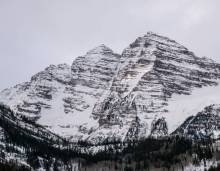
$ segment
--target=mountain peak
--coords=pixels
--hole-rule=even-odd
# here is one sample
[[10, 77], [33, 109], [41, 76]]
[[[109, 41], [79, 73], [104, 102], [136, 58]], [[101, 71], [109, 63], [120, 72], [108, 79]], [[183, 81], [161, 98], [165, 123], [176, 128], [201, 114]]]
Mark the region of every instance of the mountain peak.
[[148, 32], [146, 32], [148, 33], [143, 36], [145, 38], [158, 39], [169, 40], [174, 42], [176, 42], [168, 37], [164, 36], [163, 36], [154, 32], [150, 31]]
[[149, 31], [148, 31], [146, 35], [157, 35], [155, 32]]
[[87, 54], [91, 54], [106, 53], [113, 53], [113, 50], [106, 46], [107, 45], [102, 44], [94, 48], [87, 52]]
[[169, 47], [173, 49], [186, 50], [187, 50], [187, 48], [183, 46], [174, 40], [169, 38], [150, 31], [151, 32], [146, 32], [148, 33], [144, 35], [137, 38], [134, 42], [130, 44], [130, 48], [143, 47], [150, 47], [148, 46], [153, 45], [155, 47], [162, 47], [160, 46], [166, 47], [164, 46]]

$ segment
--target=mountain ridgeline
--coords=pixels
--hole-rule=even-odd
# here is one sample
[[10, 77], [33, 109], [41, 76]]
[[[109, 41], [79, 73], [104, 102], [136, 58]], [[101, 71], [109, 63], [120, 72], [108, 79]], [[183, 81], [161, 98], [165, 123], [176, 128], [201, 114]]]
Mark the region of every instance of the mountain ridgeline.
[[[0, 92], [1, 114], [0, 127], [2, 150], [6, 159], [8, 144], [16, 144], [15, 152], [19, 158], [23, 158], [27, 161], [33, 153], [41, 159], [41, 164], [46, 163], [48, 168], [54, 168], [56, 163], [66, 164], [66, 168], [72, 168], [75, 162], [79, 168], [79, 163], [72, 160], [76, 158], [90, 158], [88, 154], [94, 154], [93, 158], [98, 160], [105, 150], [120, 153], [121, 159], [128, 160], [121, 155], [130, 153], [129, 149], [139, 152], [140, 148], [157, 140], [158, 144], [154, 152], [148, 150], [147, 157], [152, 153], [151, 158], [148, 162], [156, 163], [156, 159], [164, 146], [168, 149], [178, 146], [183, 142], [188, 147], [181, 152], [196, 153], [200, 157], [199, 148], [190, 141], [209, 141], [205, 143], [206, 156], [210, 157], [208, 151], [212, 149], [210, 141], [219, 139], [220, 133], [220, 64], [206, 57], [199, 57], [175, 41], [148, 31], [146, 35], [139, 37], [118, 55], [105, 45], [101, 45], [89, 51], [83, 56], [76, 57], [71, 66], [67, 64], [51, 65], [44, 70], [33, 76], [29, 82], [22, 83]], [[38, 148], [42, 142], [47, 150], [44, 155]], [[182, 153], [170, 150], [167, 154], [175, 156]], [[66, 163], [65, 153], [71, 158], [71, 162]], [[182, 155], [172, 160], [182, 160]], [[130, 162], [129, 167], [139, 164]], [[19, 136], [23, 137], [24, 142], [19, 140]], [[111, 160], [114, 155], [108, 153]], [[161, 163], [163, 167], [167, 164], [163, 162]], [[32, 167], [34, 165], [29, 163], [28, 166]], [[147, 156], [145, 153], [142, 159]], [[143, 163], [139, 163], [141, 168]], [[176, 137], [180, 138], [181, 142]]]

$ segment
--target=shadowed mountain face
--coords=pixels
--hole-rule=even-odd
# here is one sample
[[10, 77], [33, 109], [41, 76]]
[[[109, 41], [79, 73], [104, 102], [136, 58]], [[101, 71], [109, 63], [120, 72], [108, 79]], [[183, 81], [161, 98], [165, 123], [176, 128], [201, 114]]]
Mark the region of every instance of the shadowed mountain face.
[[[30, 82], [17, 85], [0, 93], [0, 101], [22, 116], [23, 115], [44, 126], [51, 131], [62, 136], [69, 138], [73, 141], [86, 140], [95, 143], [102, 142], [107, 139], [110, 140], [119, 140], [138, 139], [150, 136], [164, 136], [169, 134], [176, 130], [184, 121], [188, 117], [200, 111], [205, 107], [220, 102], [220, 97], [217, 95], [220, 91], [220, 65], [210, 59], [197, 57], [185, 47], [168, 38], [149, 32], [144, 36], [138, 38], [124, 50], [121, 55], [115, 53], [110, 49], [104, 45], [92, 49], [83, 56], [76, 58], [71, 66], [64, 64], [55, 66], [51, 65], [43, 71], [33, 76]], [[204, 98], [205, 94], [210, 97]]]

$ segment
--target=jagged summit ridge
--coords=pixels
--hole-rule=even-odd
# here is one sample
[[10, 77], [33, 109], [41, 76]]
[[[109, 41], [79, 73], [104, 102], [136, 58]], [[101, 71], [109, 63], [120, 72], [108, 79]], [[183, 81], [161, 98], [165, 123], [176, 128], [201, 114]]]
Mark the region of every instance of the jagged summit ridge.
[[113, 53], [113, 50], [106, 46], [107, 45], [102, 44], [94, 48], [87, 52], [87, 54], [98, 54], [103, 53], [101, 54], [108, 53]]
[[182, 50], [188, 50], [187, 48], [178, 43], [174, 40], [164, 36], [162, 36], [152, 32], [146, 32], [148, 33], [143, 36], [139, 37], [131, 44], [130, 43], [130, 47], [134, 47], [139, 45], [138, 44], [146, 47], [150, 45], [160, 46], [163, 45], [172, 46], [172, 48], [178, 48]]
[[[81, 139], [93, 142], [100, 142], [106, 139], [119, 139], [125, 141], [128, 139], [137, 139], [149, 136], [157, 136], [166, 135], [172, 132], [189, 116], [193, 114], [191, 109], [199, 106], [183, 108], [187, 102], [185, 99], [195, 100], [199, 98], [194, 93], [197, 89], [199, 92], [208, 87], [212, 90], [219, 86], [220, 72], [220, 64], [206, 58], [201, 58], [196, 56], [185, 47], [170, 39], [153, 33], [149, 33], [138, 38], [126, 48], [123, 51], [121, 55], [115, 53], [103, 44], [87, 52], [84, 56], [80, 56], [75, 59], [71, 66], [64, 64], [56, 66], [52, 65], [32, 77], [31, 81], [0, 92], [0, 101], [9, 106], [15, 111], [22, 115], [28, 116], [57, 134], [70, 138], [75, 141]], [[211, 101], [204, 103], [201, 102], [199, 108], [211, 105]], [[185, 102], [177, 111], [175, 102], [180, 103]], [[214, 97], [217, 94], [210, 90]], [[219, 100], [216, 97], [214, 101]]]

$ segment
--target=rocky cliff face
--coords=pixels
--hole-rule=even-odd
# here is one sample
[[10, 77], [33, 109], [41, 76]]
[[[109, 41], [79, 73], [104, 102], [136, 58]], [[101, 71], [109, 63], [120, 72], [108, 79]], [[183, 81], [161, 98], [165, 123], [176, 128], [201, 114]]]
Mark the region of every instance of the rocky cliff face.
[[[190, 96], [194, 90], [209, 86], [218, 86], [217, 79], [220, 79], [220, 65], [209, 59], [196, 57], [193, 53], [188, 50], [174, 41], [164, 37], [151, 33], [148, 34], [139, 38], [127, 48], [123, 52], [121, 57], [119, 71], [114, 79], [109, 92], [101, 102], [97, 103], [93, 111], [94, 118], [99, 117], [99, 126], [98, 135], [103, 138], [105, 138], [112, 134], [116, 137], [124, 139], [134, 137], [145, 137], [151, 135], [166, 135], [170, 132], [174, 131], [177, 127], [175, 119], [170, 111], [175, 107], [172, 102], [172, 98], [174, 95], [187, 98], [193, 101], [194, 96]], [[161, 123], [162, 126], [155, 127], [155, 123]], [[175, 113], [177, 120], [180, 113]], [[162, 121], [168, 124], [166, 127], [162, 122]], [[181, 99], [175, 102], [181, 103]], [[93, 138], [97, 137], [97, 131]]]
[[50, 102], [53, 98], [54, 95], [62, 92], [62, 87], [66, 85], [68, 86], [70, 82], [71, 78], [71, 71], [69, 66], [65, 64], [63, 64], [56, 66], [52, 65], [47, 68], [43, 71], [38, 73], [32, 77], [30, 82], [28, 82], [21, 84], [15, 86], [15, 87], [1, 91], [1, 101], [9, 106], [15, 111], [32, 119], [35, 120], [39, 119], [41, 117], [41, 113], [43, 109], [47, 109], [51, 108], [51, 106]]
[[[76, 58], [71, 66], [64, 64], [56, 66], [51, 65], [43, 71], [33, 76], [30, 82], [20, 84], [12, 88], [4, 90], [0, 94], [0, 101], [9, 106], [15, 111], [30, 118], [46, 127], [50, 130], [56, 133], [76, 141], [80, 139], [87, 140], [95, 143], [109, 139], [117, 139], [122, 140], [137, 139], [149, 136], [163, 136], [169, 134], [178, 128], [187, 117], [198, 112], [204, 107], [214, 103], [219, 103], [218, 90], [220, 90], [219, 82], [220, 78], [220, 65], [210, 59], [197, 57], [185, 47], [168, 38], [149, 32], [145, 36], [137, 38], [130, 46], [125, 49], [121, 55], [116, 54], [104, 44], [86, 53], [86, 55]], [[206, 94], [209, 94], [209, 98], [200, 98]]]
[[197, 138], [199, 139], [212, 137], [212, 138], [216, 139], [220, 137], [220, 105], [216, 105], [214, 104], [203, 108], [205, 109], [199, 112], [194, 116], [192, 116], [188, 117], [184, 123], [173, 133], [187, 136], [191, 136], [193, 138]]
[[19, 114], [24, 115], [37, 122], [45, 126], [52, 131], [66, 137], [73, 138], [77, 140], [86, 136], [93, 127], [98, 126], [97, 122], [90, 116], [94, 106], [97, 101], [108, 88], [111, 83], [112, 79], [116, 72], [119, 62], [120, 56], [104, 45], [102, 45], [91, 50], [84, 56], [77, 57], [71, 66], [66, 64], [56, 65], [58, 66], [52, 65], [32, 77], [30, 82], [20, 84], [12, 88], [4, 90], [0, 93], [0, 101], [9, 106], [16, 112]]

